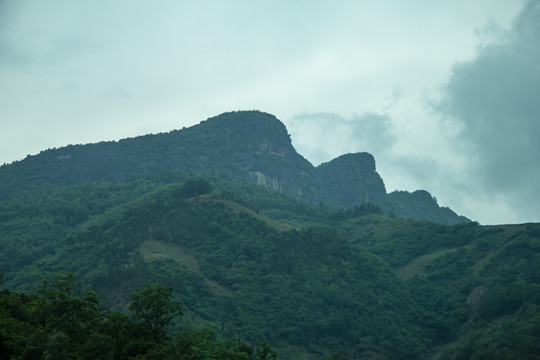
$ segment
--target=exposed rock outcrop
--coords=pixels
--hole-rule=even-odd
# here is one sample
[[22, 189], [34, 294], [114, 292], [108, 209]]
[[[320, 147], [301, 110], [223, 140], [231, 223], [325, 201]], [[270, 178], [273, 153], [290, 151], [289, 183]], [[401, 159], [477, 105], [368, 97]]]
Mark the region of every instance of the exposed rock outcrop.
[[383, 180], [376, 171], [375, 164], [375, 160], [371, 154], [367, 153], [356, 153], [343, 155], [329, 162], [321, 164], [317, 168], [317, 173], [320, 178], [322, 184], [321, 193], [321, 200], [329, 205], [350, 208], [368, 203], [377, 204], [378, 207], [388, 208], [387, 195]]

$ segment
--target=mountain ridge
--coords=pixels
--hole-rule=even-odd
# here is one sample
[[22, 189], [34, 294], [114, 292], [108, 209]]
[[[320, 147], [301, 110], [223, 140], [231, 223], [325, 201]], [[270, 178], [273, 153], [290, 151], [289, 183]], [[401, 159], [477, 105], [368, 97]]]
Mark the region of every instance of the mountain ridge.
[[384, 182], [376, 170], [373, 156], [367, 153], [345, 154], [316, 167], [295, 150], [285, 125], [273, 115], [257, 111], [240, 111], [225, 113], [205, 120], [194, 126], [165, 133], [146, 135], [121, 140], [81, 145], [70, 145], [56, 149], [49, 149], [21, 161], [0, 167], [0, 200], [23, 194], [44, 186], [61, 186], [92, 181], [122, 181], [135, 177], [178, 173], [176, 172], [219, 173], [240, 178], [266, 186], [312, 204], [324, 203], [329, 206], [348, 209], [368, 203], [375, 205], [400, 217], [409, 217], [449, 224], [470, 221], [447, 208], [441, 208], [432, 197], [429, 206], [418, 206], [414, 193], [400, 192], [398, 196], [386, 193]]

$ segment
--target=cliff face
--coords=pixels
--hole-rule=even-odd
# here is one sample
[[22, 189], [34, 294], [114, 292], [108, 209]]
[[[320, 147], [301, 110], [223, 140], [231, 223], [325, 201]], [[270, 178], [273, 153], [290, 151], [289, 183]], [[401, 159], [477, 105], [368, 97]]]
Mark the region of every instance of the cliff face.
[[376, 171], [375, 164], [375, 160], [371, 154], [367, 153], [356, 153], [343, 155], [329, 162], [319, 165], [316, 170], [322, 184], [320, 195], [322, 201], [330, 205], [351, 208], [367, 203], [371, 203], [384, 208], [388, 207], [387, 195], [383, 180]]
[[231, 166], [234, 171], [240, 171], [252, 181], [279, 191], [292, 195], [305, 201], [312, 202], [318, 199], [317, 193], [320, 185], [313, 166], [294, 149], [290, 137], [283, 123], [272, 115], [254, 111], [226, 113], [207, 120], [192, 128], [195, 136], [197, 132], [203, 132], [207, 137], [203, 145], [204, 149], [209, 149], [218, 160], [216, 167]]
[[112, 142], [83, 145], [72, 145], [58, 149], [48, 150], [19, 162], [0, 167], [0, 199], [23, 195], [43, 186], [59, 186], [90, 181], [119, 181], [142, 176], [156, 176], [183, 171], [188, 172], [225, 174], [257, 183], [313, 204], [321, 201], [330, 206], [348, 208], [367, 203], [375, 204], [385, 210], [392, 210], [398, 215], [450, 223], [464, 221], [450, 210], [436, 216], [439, 206], [409, 206], [419, 199], [404, 194], [388, 196], [381, 178], [375, 168], [375, 159], [368, 153], [346, 154], [316, 168], [296, 152], [284, 124], [272, 115], [256, 111], [242, 111], [222, 114], [185, 129], [157, 135], [149, 135]]

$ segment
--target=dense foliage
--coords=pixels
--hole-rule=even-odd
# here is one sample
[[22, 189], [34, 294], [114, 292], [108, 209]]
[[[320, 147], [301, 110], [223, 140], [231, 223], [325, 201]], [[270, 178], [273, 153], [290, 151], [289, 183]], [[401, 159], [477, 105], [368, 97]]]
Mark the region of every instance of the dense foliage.
[[353, 358], [401, 359], [538, 358], [540, 338], [540, 224], [484, 227], [472, 222], [450, 226], [423, 221], [398, 219], [369, 204], [345, 211], [309, 205], [277, 192], [221, 176], [193, 177], [181, 174], [125, 181], [76, 184], [13, 198], [0, 203], [0, 273], [4, 273], [4, 289], [0, 295], [1, 353], [4, 358], [101, 358], [105, 359], [150, 358], [230, 359], [273, 358], [275, 350], [278, 359]]
[[241, 360], [249, 360], [255, 351], [255, 360], [269, 359], [275, 353], [268, 344], [263, 342], [254, 348], [234, 338], [219, 338], [211, 329], [201, 329], [190, 332], [177, 332], [172, 336], [166, 331], [181, 314], [179, 301], [172, 299], [172, 288], [159, 285], [138, 289], [131, 295], [130, 313], [126, 314], [108, 309], [100, 305], [94, 292], [89, 292], [83, 296], [77, 295], [77, 285], [73, 274], [57, 277], [51, 284], [45, 282], [37, 293], [25, 294], [4, 290], [0, 292], [0, 359], [93, 359], [106, 360], [135, 359], [155, 359], [202, 360], [206, 359]]

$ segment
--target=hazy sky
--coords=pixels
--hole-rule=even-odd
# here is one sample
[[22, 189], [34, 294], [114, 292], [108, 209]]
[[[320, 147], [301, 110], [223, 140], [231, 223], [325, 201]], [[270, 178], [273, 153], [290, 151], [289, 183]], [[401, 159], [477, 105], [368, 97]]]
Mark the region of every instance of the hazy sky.
[[417, 0], [374, 1], [261, 0], [227, 1], [146, 1], [0, 0], [0, 165], [52, 147], [125, 138], [182, 128], [226, 111], [256, 109], [274, 114], [287, 125], [296, 149], [316, 166], [346, 152], [368, 151], [374, 155], [388, 191], [426, 189], [438, 199], [439, 203], [484, 224], [540, 221], [540, 2], [522, 0], [465, 0], [443, 1]]

